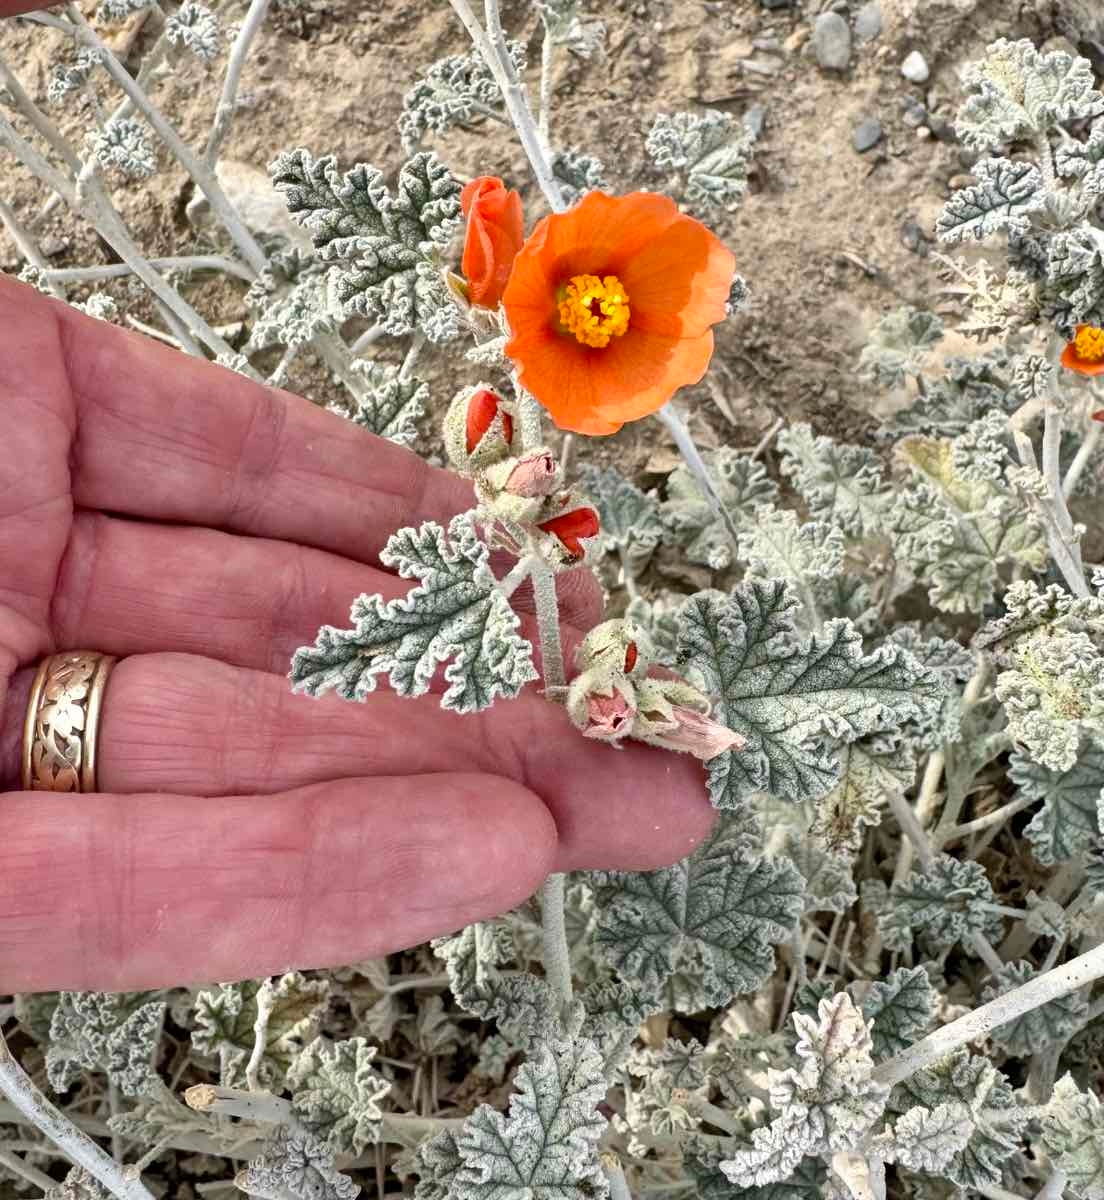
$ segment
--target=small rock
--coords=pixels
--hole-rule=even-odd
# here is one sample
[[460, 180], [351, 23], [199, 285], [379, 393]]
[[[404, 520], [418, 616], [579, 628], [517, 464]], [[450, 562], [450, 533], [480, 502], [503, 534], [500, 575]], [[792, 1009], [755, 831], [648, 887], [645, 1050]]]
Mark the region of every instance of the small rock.
[[908, 96], [903, 105], [902, 119], [905, 125], [914, 129], [926, 124], [928, 120], [928, 114], [925, 108], [914, 97]]
[[766, 109], [762, 104], [756, 104], [747, 110], [742, 119], [744, 127], [753, 139], [758, 140], [761, 136], [765, 127]]
[[818, 64], [822, 69], [844, 71], [849, 66], [851, 50], [851, 34], [848, 22], [837, 12], [826, 12], [819, 15], [813, 27], [812, 42]]
[[902, 244], [911, 252], [926, 258], [930, 252], [929, 242], [930, 240], [922, 228], [916, 221], [909, 219], [904, 222], [901, 228], [900, 235]]
[[852, 140], [854, 148], [858, 153], [863, 154], [870, 150], [880, 142], [883, 136], [883, 131], [880, 121], [875, 118], [866, 118], [853, 131]]
[[[311, 244], [303, 229], [291, 218], [283, 198], [273, 187], [268, 173], [248, 163], [224, 158], [216, 165], [216, 176], [228, 198], [241, 215], [247, 227], [255, 233], [284, 236], [294, 245], [307, 246]], [[196, 204], [194, 210], [189, 205], [189, 217], [202, 223], [205, 215], [203, 204]]]
[[68, 247], [68, 241], [62, 238], [55, 236], [48, 236], [41, 241], [40, 245], [40, 249], [43, 256], [47, 258], [53, 258], [63, 253]]
[[930, 75], [930, 70], [924, 57], [918, 50], [913, 50], [905, 59], [901, 65], [901, 74], [909, 81], [917, 84], [921, 84], [927, 81]]
[[880, 5], [877, 0], [870, 0], [870, 2], [864, 5], [856, 15], [854, 25], [855, 36], [862, 42], [870, 41], [879, 36], [882, 30], [882, 15]]
[[951, 176], [947, 181], [948, 190], [955, 191], [974, 185], [975, 181], [973, 174], [959, 173]]
[[761, 6], [769, 10], [776, 10], [791, 7], [792, 0], [760, 0]]

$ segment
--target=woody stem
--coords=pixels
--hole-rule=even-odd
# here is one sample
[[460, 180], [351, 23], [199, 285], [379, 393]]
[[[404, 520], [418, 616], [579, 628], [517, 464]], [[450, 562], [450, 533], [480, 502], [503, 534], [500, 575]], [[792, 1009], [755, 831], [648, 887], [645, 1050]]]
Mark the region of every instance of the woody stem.
[[737, 545], [737, 531], [731, 517], [720, 500], [708, 469], [686, 425], [671, 403], [667, 402], [655, 413], [671, 434], [679, 451], [698, 484], [715, 515], [722, 521], [734, 547]]

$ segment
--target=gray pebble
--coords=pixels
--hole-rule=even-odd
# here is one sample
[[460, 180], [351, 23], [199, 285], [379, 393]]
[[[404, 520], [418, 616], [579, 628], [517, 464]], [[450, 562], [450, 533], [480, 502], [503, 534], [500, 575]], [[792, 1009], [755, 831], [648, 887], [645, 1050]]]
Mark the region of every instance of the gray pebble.
[[791, 7], [792, 0], [760, 0], [761, 6], [769, 10], [777, 10]]
[[743, 120], [743, 125], [753, 139], [758, 139], [762, 134], [765, 125], [766, 111], [763, 105], [755, 104], [744, 113]]
[[903, 76], [912, 83], [921, 84], [927, 81], [930, 75], [930, 70], [924, 57], [918, 50], [913, 50], [904, 60], [900, 69]]
[[913, 97], [909, 95], [904, 102], [902, 118], [907, 127], [916, 128], [925, 125], [928, 121], [928, 114], [924, 106]]
[[821, 68], [828, 70], [846, 70], [850, 62], [851, 44], [851, 34], [849, 24], [838, 12], [824, 12], [815, 21], [812, 37], [812, 44], [817, 61]]
[[880, 142], [883, 136], [883, 131], [880, 121], [875, 118], [866, 118], [854, 129], [852, 139], [855, 150], [861, 154], [870, 150]]
[[878, 0], [871, 0], [858, 11], [855, 18], [854, 27], [855, 36], [861, 41], [865, 42], [878, 37], [882, 30], [882, 14]]

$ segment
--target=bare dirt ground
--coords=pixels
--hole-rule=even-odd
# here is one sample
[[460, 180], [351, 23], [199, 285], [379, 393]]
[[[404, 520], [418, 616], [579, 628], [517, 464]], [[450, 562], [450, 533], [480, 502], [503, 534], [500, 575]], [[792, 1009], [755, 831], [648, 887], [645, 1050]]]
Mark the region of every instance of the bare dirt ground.
[[[647, 173], [643, 139], [656, 112], [712, 107], [741, 116], [760, 105], [765, 117], [749, 193], [739, 212], [709, 220], [734, 250], [752, 291], [751, 307], [720, 331], [712, 379], [690, 394], [692, 428], [704, 444], [752, 445], [777, 416], [810, 420], [823, 431], [861, 440], [874, 398], [855, 367], [869, 328], [882, 313], [903, 302], [938, 308], [944, 303], [931, 228], [953, 178], [969, 171], [972, 159], [954, 141], [951, 125], [960, 97], [956, 72], [997, 36], [1072, 41], [1081, 52], [1099, 56], [1102, 20], [1096, 0], [881, 0], [882, 32], [866, 40], [854, 36], [849, 70], [824, 71], [813, 57], [809, 34], [817, 12], [832, 6], [853, 23], [864, 4], [813, 0], [710, 0], [584, 0], [583, 10], [608, 26], [605, 61], [560, 56], [552, 127], [553, 141], [597, 154], [614, 189], [664, 184]], [[396, 127], [403, 93], [434, 58], [468, 49], [465, 36], [444, 0], [307, 0], [299, 7], [277, 9], [257, 43], [243, 80], [242, 104], [223, 157], [262, 170], [278, 151], [296, 145], [393, 170], [402, 159]], [[211, 249], [185, 216], [193, 185], [168, 165], [149, 181], [121, 186], [116, 199], [139, 241], [150, 255]], [[495, 172], [522, 189], [531, 219], [543, 211], [519, 145], [501, 126], [451, 134], [438, 148], [459, 176]], [[202, 144], [217, 97], [222, 61], [207, 69], [194, 62], [155, 86], [154, 100], [193, 144]], [[642, 422], [587, 450], [648, 484], [675, 464], [655, 422]], [[49, 64], [58, 59], [59, 34], [9, 21], [0, 30], [0, 47], [36, 100], [43, 101]], [[34, 227], [58, 266], [110, 262], [110, 252], [61, 206]], [[192, 301], [214, 322], [231, 324], [245, 315], [241, 288], [217, 278], [192, 290]], [[5, 165], [3, 191], [23, 220], [33, 222], [47, 198], [44, 188], [19, 168]], [[529, 44], [531, 62], [539, 61], [539, 20], [527, 0], [503, 5], [509, 31]], [[328, 386], [307, 355], [296, 364], [291, 384], [319, 399]], [[111, 37], [135, 67], [149, 35], [134, 21]], [[862, 155], [852, 145], [854, 129], [866, 117], [880, 121], [884, 137]], [[922, 86], [902, 78], [900, 64], [913, 49], [921, 50], [932, 73]], [[429, 370], [440, 403], [451, 393], [456, 366], [440, 360]], [[71, 106], [61, 110], [63, 124], [78, 141], [86, 120]], [[18, 270], [18, 254], [0, 233], [0, 268]]]

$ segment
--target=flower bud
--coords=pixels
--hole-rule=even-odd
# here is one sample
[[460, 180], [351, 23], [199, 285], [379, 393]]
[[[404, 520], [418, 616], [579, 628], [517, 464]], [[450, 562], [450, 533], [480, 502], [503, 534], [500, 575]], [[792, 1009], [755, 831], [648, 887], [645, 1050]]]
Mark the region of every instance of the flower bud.
[[482, 507], [499, 519], [525, 526], [533, 526], [546, 512], [546, 494], [554, 490], [558, 476], [557, 465], [549, 450], [542, 449], [529, 452], [519, 457], [509, 457], [475, 473], [476, 494]]
[[628, 619], [614, 619], [602, 623], [591, 630], [584, 639], [578, 650], [578, 661], [582, 670], [598, 664], [622, 671], [627, 677], [644, 678], [654, 658], [654, 648], [650, 637], [644, 629], [635, 622]]
[[558, 469], [556, 461], [550, 451], [544, 449], [526, 453], [516, 460], [503, 485], [503, 491], [516, 496], [528, 498], [544, 497], [555, 491], [558, 481]]
[[709, 717], [710, 703], [707, 697], [683, 680], [650, 678], [641, 681], [637, 687], [637, 715], [633, 729], [634, 738], [667, 749], [689, 753], [706, 762], [727, 750], [741, 750], [746, 744], [746, 739]]
[[569, 688], [566, 704], [567, 711], [572, 721], [585, 737], [608, 742], [620, 741], [631, 733], [636, 712], [635, 697], [632, 686], [628, 681], [614, 677], [599, 668], [578, 675]]
[[579, 497], [571, 493], [566, 493], [549, 507], [557, 514], [538, 523], [536, 528], [546, 535], [542, 549], [553, 566], [564, 567], [577, 565], [585, 559], [588, 543], [600, 533], [599, 517], [596, 510], [580, 501]]
[[463, 389], [452, 401], [444, 422], [445, 449], [451, 462], [461, 474], [470, 475], [508, 457], [513, 443], [515, 421], [508, 402], [484, 384], [474, 388]]
[[462, 212], [468, 220], [462, 262], [470, 304], [492, 309], [497, 308], [510, 276], [514, 260], [524, 241], [524, 220], [520, 193], [506, 188], [498, 177], [482, 176], [473, 180], [463, 188], [461, 195]]

